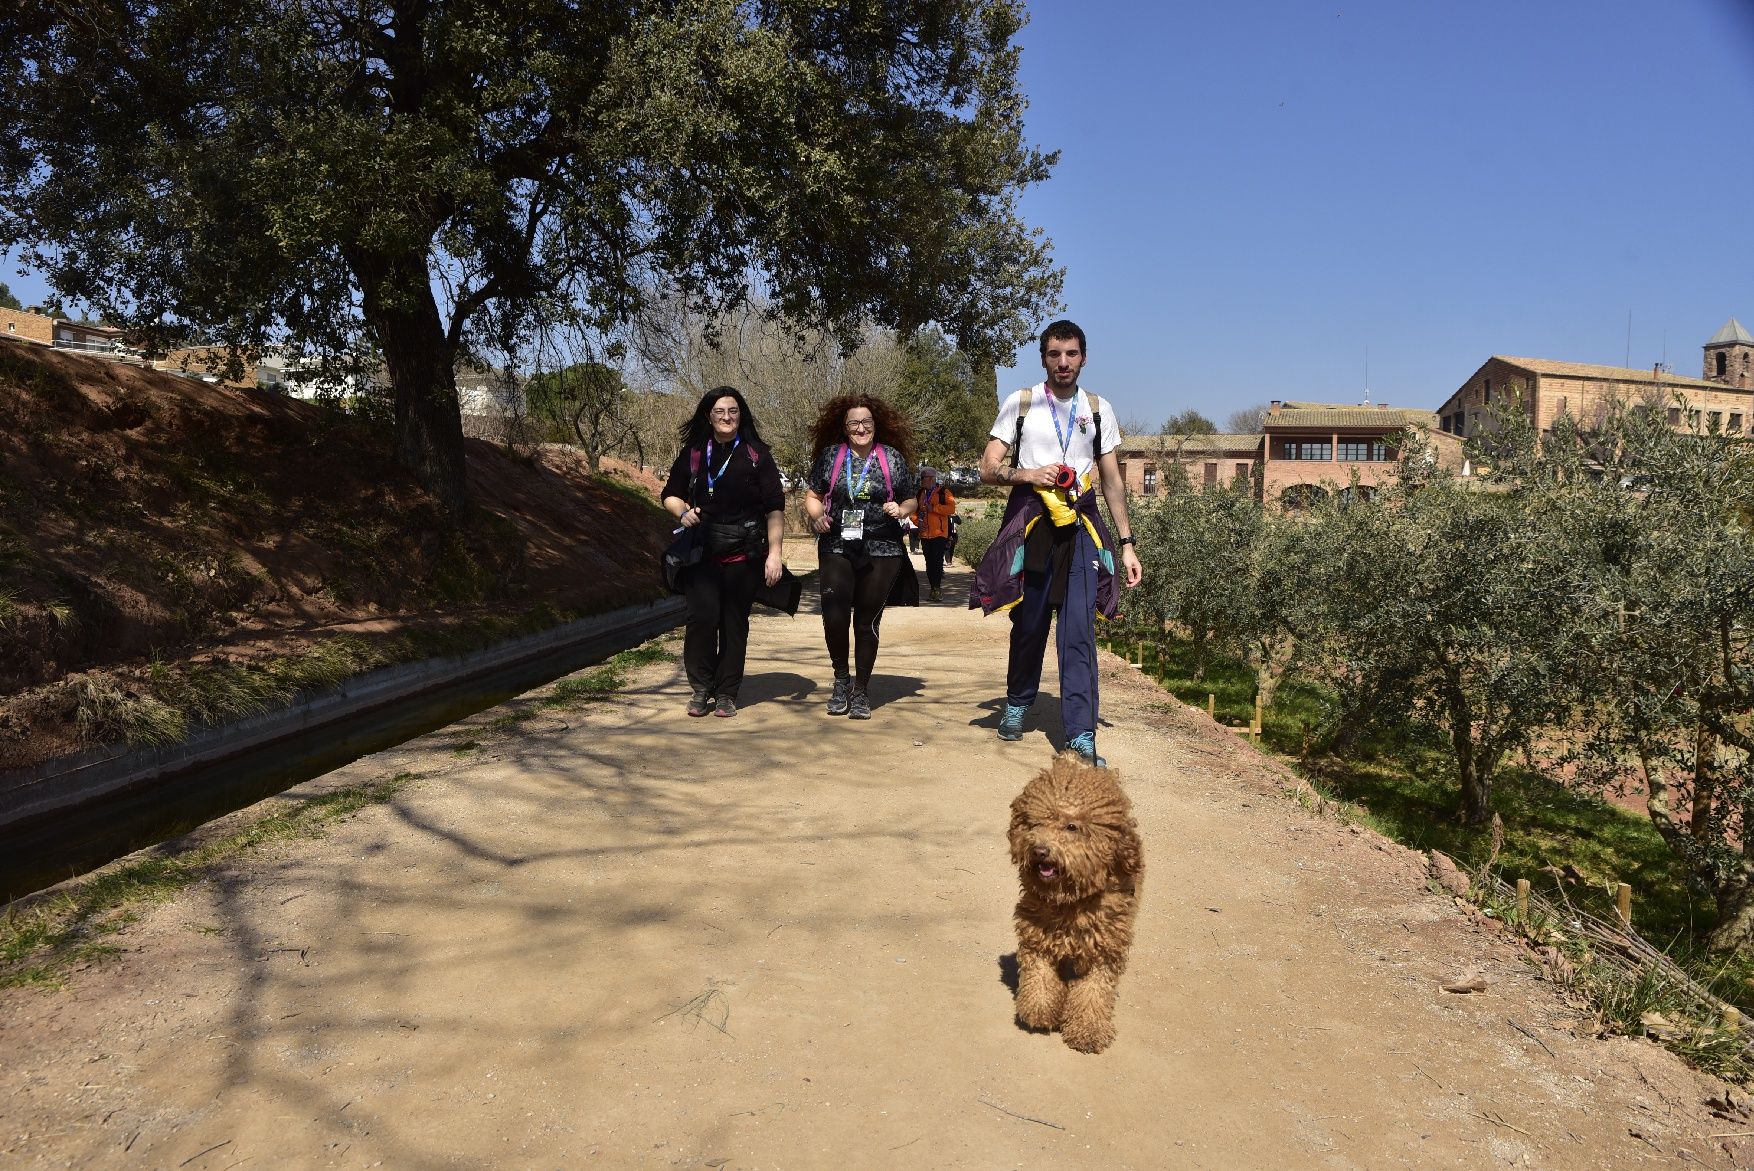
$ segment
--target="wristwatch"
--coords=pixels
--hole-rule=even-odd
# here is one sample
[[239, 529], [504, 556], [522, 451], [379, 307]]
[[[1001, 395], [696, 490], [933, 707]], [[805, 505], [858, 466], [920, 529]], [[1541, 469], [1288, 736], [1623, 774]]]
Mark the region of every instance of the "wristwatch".
[[1136, 545], [1135, 538], [1129, 534], [1118, 539], [1117, 544], [1122, 546], [1131, 545]]

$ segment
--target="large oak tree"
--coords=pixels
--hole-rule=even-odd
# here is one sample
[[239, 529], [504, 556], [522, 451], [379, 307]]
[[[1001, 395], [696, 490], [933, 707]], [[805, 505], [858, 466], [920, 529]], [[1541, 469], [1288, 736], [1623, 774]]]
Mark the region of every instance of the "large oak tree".
[[1021, 0], [89, 0], [13, 0], [0, 8], [0, 89], [9, 99], [0, 127], [0, 242], [43, 271], [57, 290], [167, 343], [180, 335], [248, 347], [274, 343], [325, 353], [367, 343], [381, 353], [394, 389], [398, 459], [455, 509], [468, 503], [453, 370], [458, 358], [566, 305], [605, 329], [628, 319], [650, 287], [677, 288], [704, 308], [723, 309], [757, 288], [778, 311], [853, 340], [868, 323], [904, 331], [937, 321], [972, 355], [1005, 354], [1058, 297], [1046, 242], [1019, 220], [1014, 198], [1054, 162], [1024, 142], [1013, 39], [1024, 18]]

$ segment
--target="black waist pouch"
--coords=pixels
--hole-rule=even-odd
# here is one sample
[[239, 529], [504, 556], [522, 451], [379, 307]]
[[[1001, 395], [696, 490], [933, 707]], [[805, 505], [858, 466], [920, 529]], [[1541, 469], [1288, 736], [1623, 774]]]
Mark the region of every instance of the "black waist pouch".
[[747, 520], [739, 523], [731, 524], [711, 522], [707, 525], [707, 536], [706, 551], [709, 556], [719, 557], [740, 554], [758, 556], [765, 552], [765, 524], [756, 520]]

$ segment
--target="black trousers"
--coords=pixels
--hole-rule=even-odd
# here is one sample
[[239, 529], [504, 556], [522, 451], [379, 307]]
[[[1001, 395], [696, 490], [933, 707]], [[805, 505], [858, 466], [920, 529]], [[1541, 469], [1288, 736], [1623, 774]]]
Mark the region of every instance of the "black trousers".
[[877, 656], [881, 616], [901, 566], [902, 556], [862, 558], [859, 566], [846, 556], [832, 553], [820, 556], [819, 578], [825, 639], [836, 678], [848, 675], [849, 625], [852, 633], [854, 687], [861, 691], [866, 688]]
[[924, 549], [928, 587], [935, 590], [940, 588], [944, 573], [944, 568], [948, 558], [949, 538], [925, 538], [922, 542]]
[[743, 679], [751, 608], [764, 571], [763, 561], [753, 558], [724, 565], [709, 558], [690, 570], [684, 593], [687, 609], [683, 660], [688, 681], [692, 689], [716, 697], [736, 698]]

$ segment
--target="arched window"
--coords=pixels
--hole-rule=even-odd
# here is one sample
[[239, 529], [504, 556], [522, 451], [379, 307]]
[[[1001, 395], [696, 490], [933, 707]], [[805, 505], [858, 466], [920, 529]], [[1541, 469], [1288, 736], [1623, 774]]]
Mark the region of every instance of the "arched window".
[[1294, 511], [1310, 507], [1326, 499], [1328, 494], [1325, 489], [1315, 485], [1300, 484], [1289, 486], [1282, 491], [1280, 498], [1281, 507], [1287, 511]]

